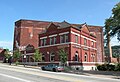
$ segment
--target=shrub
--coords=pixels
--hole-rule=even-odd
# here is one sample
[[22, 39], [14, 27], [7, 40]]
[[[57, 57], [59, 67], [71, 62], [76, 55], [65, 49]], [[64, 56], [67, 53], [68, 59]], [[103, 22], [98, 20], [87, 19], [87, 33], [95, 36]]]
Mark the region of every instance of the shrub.
[[115, 68], [115, 71], [120, 71], [120, 63], [118, 63]]
[[106, 71], [107, 69], [106, 64], [101, 64], [103, 65], [97, 65], [97, 69], [100, 71]]
[[100, 65], [97, 65], [97, 69], [100, 71], [114, 71], [115, 69], [115, 65], [109, 64], [104, 64]]
[[67, 66], [65, 66], [64, 69], [65, 72], [71, 71], [73, 69], [71, 67]]

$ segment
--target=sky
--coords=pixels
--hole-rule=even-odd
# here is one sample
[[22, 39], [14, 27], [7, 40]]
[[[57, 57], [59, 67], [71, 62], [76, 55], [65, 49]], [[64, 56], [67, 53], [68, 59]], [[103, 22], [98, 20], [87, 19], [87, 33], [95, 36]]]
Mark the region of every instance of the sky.
[[[4, 48], [8, 48], [8, 49], [12, 50], [13, 46], [14, 30], [14, 22], [20, 19], [40, 20], [45, 21], [54, 21], [61, 22], [65, 20], [70, 23], [79, 23], [77, 24], [85, 23], [85, 22], [89, 25], [105, 26], [104, 25], [105, 19], [109, 18], [112, 14], [112, 12], [111, 11], [115, 4], [117, 4], [120, 0], [0, 0], [0, 47]], [[111, 44], [113, 45], [117, 45], [119, 44], [116, 38], [113, 38]]]

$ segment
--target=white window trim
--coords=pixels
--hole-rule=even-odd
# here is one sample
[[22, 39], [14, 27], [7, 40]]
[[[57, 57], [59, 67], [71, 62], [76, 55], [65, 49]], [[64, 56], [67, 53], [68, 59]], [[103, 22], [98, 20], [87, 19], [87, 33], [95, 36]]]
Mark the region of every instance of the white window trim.
[[97, 48], [90, 47], [85, 45], [81, 45], [81, 46], [86, 47], [92, 49], [97, 50]]
[[78, 35], [75, 35], [75, 43], [78, 43], [79, 41], [79, 40], [78, 37], [79, 39]]
[[80, 46], [81, 44], [76, 43], [72, 42], [71, 43], [71, 44], [78, 45]]
[[81, 35], [72, 31], [71, 32], [72, 34], [80, 36]]
[[51, 60], [51, 56], [54, 56], [55, 58], [55, 53], [54, 55], [52, 54], [50, 54], [50, 62], [53, 62], [56, 60], [54, 58], [54, 61]]
[[89, 38], [82, 35], [81, 36], [82, 38], [86, 38], [86, 39], [91, 41], [96, 42], [96, 41]]
[[62, 41], [62, 37], [63, 39], [64, 40], [63, 36], [60, 36], [60, 43], [65, 43], [63, 42]]
[[48, 37], [46, 35], [45, 37], [41, 37], [40, 39], [44, 39]]
[[58, 35], [56, 34], [52, 35], [48, 36], [50, 37], [54, 37]]
[[52, 45], [52, 40], [54, 40], [51, 36], [50, 41], [50, 45]]
[[76, 43], [72, 42], [65, 42], [67, 43], [62, 43], [49, 45], [41, 46], [39, 48], [49, 47], [54, 46], [61, 45], [70, 44], [79, 45], [80, 47], [80, 45], [84, 47], [86, 47], [92, 49], [97, 50], [97, 48], [94, 48], [87, 46]]
[[59, 35], [69, 34], [69, 32], [62, 32], [64, 33], [59, 33]]
[[[83, 38], [85, 38], [91, 41], [96, 42], [96, 41], [89, 38], [82, 35], [81, 36]], [[72, 34], [80, 36], [80, 34], [76, 33], [72, 31], [71, 32]]]
[[55, 36], [53, 39], [53, 42], [54, 40], [53, 44], [56, 44], [57, 38]]

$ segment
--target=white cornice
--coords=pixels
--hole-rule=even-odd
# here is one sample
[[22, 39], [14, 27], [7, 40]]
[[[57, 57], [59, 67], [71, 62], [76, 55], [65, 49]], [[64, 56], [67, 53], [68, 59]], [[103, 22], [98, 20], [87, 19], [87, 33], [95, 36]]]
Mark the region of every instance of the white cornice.
[[48, 36], [50, 37], [54, 37], [58, 35], [56, 34], [52, 35]]
[[72, 31], [71, 32], [72, 34], [80, 36], [81, 35]]
[[86, 39], [91, 41], [96, 42], [95, 40], [89, 38], [82, 35], [81, 36], [82, 38], [86, 38]]
[[62, 43], [50, 45], [41, 46], [38, 48], [42, 48], [55, 46], [68, 44], [72, 44], [80, 46], [82, 46], [92, 49], [96, 50], [98, 49], [87, 46], [76, 43], [72, 42], [68, 42], [66, 43]]
[[59, 33], [59, 35], [68, 34], [70, 32], [62, 32], [64, 33]]
[[46, 35], [45, 37], [41, 37], [40, 39], [44, 39], [48, 37]]

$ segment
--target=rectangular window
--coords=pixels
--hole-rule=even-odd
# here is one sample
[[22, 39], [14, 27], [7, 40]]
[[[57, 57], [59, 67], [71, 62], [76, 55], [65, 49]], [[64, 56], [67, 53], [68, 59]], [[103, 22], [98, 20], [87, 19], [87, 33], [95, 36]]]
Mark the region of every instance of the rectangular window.
[[94, 46], [94, 42], [92, 40], [91, 45], [93, 48]]
[[60, 43], [64, 43], [64, 36], [62, 34], [60, 37]]
[[50, 41], [50, 45], [54, 44], [53, 43], [53, 38], [51, 36]]
[[65, 42], [68, 42], [68, 34], [65, 34]]
[[51, 54], [50, 55], [50, 61], [55, 61], [55, 54], [53, 53]]
[[75, 43], [78, 43], [78, 35], [75, 35]]
[[54, 37], [54, 44], [58, 43], [56, 41], [56, 37]]
[[91, 57], [92, 62], [95, 62], [95, 55], [92, 54]]
[[42, 40], [44, 41], [44, 47], [46, 44], [46, 39]]
[[46, 44], [46, 39], [41, 39], [41, 46], [45, 46]]
[[88, 39], [84, 38], [84, 45], [88, 46], [87, 45], [87, 40]]
[[45, 54], [42, 54], [42, 61], [45, 61]]
[[43, 46], [43, 39], [41, 39], [41, 46]]

